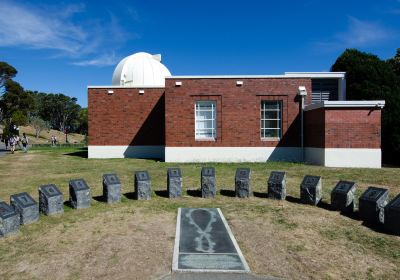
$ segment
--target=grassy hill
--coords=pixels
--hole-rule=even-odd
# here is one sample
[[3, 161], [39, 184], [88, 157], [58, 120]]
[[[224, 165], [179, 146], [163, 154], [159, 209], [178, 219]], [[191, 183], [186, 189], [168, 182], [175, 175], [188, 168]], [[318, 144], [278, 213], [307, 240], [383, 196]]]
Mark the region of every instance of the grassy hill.
[[[66, 143], [65, 140], [65, 135], [64, 133], [57, 130], [45, 130], [41, 132], [39, 138], [36, 138], [35, 131], [35, 129], [31, 126], [21, 126], [20, 129], [20, 134], [24, 133], [28, 136], [30, 144], [42, 144], [51, 143], [51, 136], [56, 136], [59, 143], [61, 144]], [[85, 138], [85, 135], [73, 133], [69, 134], [68, 135], [68, 139], [69, 143], [73, 143], [75, 144], [79, 143], [83, 143]], [[0, 124], [0, 134], [1, 134], [4, 126]]]

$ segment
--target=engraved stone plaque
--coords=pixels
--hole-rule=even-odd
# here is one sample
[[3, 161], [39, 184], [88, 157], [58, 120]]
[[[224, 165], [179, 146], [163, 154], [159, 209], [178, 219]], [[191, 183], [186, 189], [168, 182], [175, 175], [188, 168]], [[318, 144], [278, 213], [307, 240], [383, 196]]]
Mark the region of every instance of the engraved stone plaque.
[[385, 208], [384, 211], [385, 211], [384, 222], [384, 227], [387, 232], [393, 233], [397, 235], [400, 235], [400, 194], [398, 194], [395, 198], [391, 200]]
[[359, 213], [362, 220], [369, 223], [384, 223], [384, 207], [387, 206], [389, 193], [387, 189], [383, 188], [373, 187], [369, 187], [361, 196], [359, 200]]
[[13, 207], [4, 202], [0, 201], [0, 237], [7, 236], [7, 235], [19, 232], [20, 224], [20, 219], [19, 214], [15, 211]]
[[150, 177], [147, 171], [136, 171], [135, 174], [135, 187], [136, 199], [139, 200], [149, 200], [151, 197], [151, 182]]
[[320, 176], [316, 176], [306, 175], [303, 180], [300, 186], [300, 199], [302, 203], [316, 205], [318, 204], [322, 197], [322, 180]]
[[120, 202], [121, 200], [121, 184], [117, 174], [113, 173], [109, 174], [104, 174], [103, 177], [103, 196], [104, 200], [108, 203], [113, 203]]
[[91, 197], [90, 189], [84, 179], [75, 179], [77, 180], [72, 180], [69, 182], [69, 186], [70, 202], [73, 208], [77, 209], [86, 208], [90, 207]]
[[285, 200], [286, 196], [286, 172], [276, 171], [272, 171], [268, 180], [268, 197], [273, 199], [284, 200]]
[[10, 204], [18, 214], [20, 217], [20, 224], [23, 225], [32, 223], [38, 220], [39, 218], [39, 205], [28, 193], [24, 192], [22, 193], [15, 194], [10, 196]]
[[250, 180], [250, 176], [251, 172], [249, 168], [239, 168], [236, 170], [235, 181], [235, 191], [236, 197], [245, 198], [245, 197], [249, 197], [251, 193]]
[[201, 171], [201, 187], [202, 197], [204, 198], [215, 197], [216, 193], [216, 184], [215, 171], [214, 167], [203, 167]]
[[354, 211], [355, 203], [355, 199], [356, 183], [354, 182], [346, 181], [342, 181], [342, 180], [338, 182], [334, 188], [331, 193], [331, 204], [333, 208], [334, 209], [339, 211], [348, 212], [352, 212]]
[[178, 218], [174, 256], [173, 271], [178, 271], [182, 272], [189, 271], [193, 271], [202, 272], [206, 271], [213, 272], [248, 272], [249, 268], [234, 237], [231, 232], [227, 223], [220, 210], [215, 208], [180, 208], [178, 212]]
[[168, 168], [167, 175], [167, 189], [169, 197], [170, 198], [174, 198], [181, 197], [182, 193], [182, 179], [181, 170], [178, 168]]
[[39, 211], [44, 214], [46, 215], [50, 215], [62, 213], [64, 212], [63, 204], [64, 200], [63, 199], [63, 195], [57, 187], [53, 184], [48, 184], [50, 185], [44, 185], [40, 186], [38, 190], [39, 192]]

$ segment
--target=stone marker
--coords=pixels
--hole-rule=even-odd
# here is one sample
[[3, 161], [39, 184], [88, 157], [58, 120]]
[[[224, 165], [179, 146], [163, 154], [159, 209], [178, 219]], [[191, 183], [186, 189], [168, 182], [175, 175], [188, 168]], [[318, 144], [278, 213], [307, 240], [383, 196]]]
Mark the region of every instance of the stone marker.
[[117, 174], [113, 173], [111, 174], [104, 174], [103, 177], [103, 196], [104, 200], [108, 203], [113, 203], [120, 202], [121, 200], [121, 184]]
[[20, 221], [19, 214], [15, 211], [13, 207], [12, 207], [6, 203], [1, 201], [0, 204], [0, 237], [6, 236], [10, 234], [18, 232], [20, 227]]
[[316, 176], [306, 175], [303, 180], [300, 186], [300, 199], [302, 203], [316, 205], [319, 203], [322, 197], [322, 180], [320, 176]]
[[135, 187], [136, 199], [139, 200], [149, 200], [151, 197], [151, 180], [149, 175], [147, 171], [136, 171], [135, 174]]
[[333, 209], [344, 212], [352, 212], [354, 211], [355, 203], [355, 199], [356, 183], [354, 182], [346, 181], [342, 181], [342, 180], [338, 182], [334, 188], [331, 193], [331, 204], [333, 208]]
[[268, 197], [273, 199], [284, 200], [285, 200], [286, 196], [286, 172], [274, 171], [272, 171], [268, 180]]
[[182, 193], [182, 179], [181, 170], [178, 168], [168, 168], [167, 175], [167, 189], [169, 197], [170, 198], [174, 198], [181, 197]]
[[389, 203], [385, 208], [384, 211], [385, 211], [384, 218], [384, 227], [386, 231], [399, 235], [400, 235], [400, 194], [399, 194], [392, 200]]
[[91, 200], [91, 196], [90, 189], [84, 179], [77, 179], [73, 180], [70, 180], [69, 185], [70, 202], [72, 207], [76, 209], [86, 208], [90, 207]]
[[242, 198], [249, 197], [251, 192], [250, 181], [250, 174], [251, 172], [249, 168], [239, 168], [236, 170], [235, 181], [235, 191], [236, 197], [238, 197]]
[[10, 204], [18, 214], [20, 218], [20, 224], [22, 225], [29, 224], [35, 222], [39, 219], [39, 206], [37, 202], [27, 193], [26, 192], [22, 192], [22, 193], [15, 194], [10, 196]]
[[39, 208], [40, 212], [46, 215], [51, 215], [55, 214], [62, 213], [64, 212], [63, 203], [63, 195], [57, 187], [53, 184], [48, 184], [50, 185], [43, 185], [39, 187]]
[[384, 223], [384, 207], [387, 205], [389, 192], [387, 189], [375, 187], [369, 187], [361, 196], [359, 199], [359, 213], [362, 220], [369, 223], [378, 223], [376, 222]]
[[216, 180], [215, 175], [215, 171], [214, 167], [203, 167], [201, 171], [201, 187], [202, 197], [204, 198], [215, 197], [216, 193], [216, 183], [215, 185]]

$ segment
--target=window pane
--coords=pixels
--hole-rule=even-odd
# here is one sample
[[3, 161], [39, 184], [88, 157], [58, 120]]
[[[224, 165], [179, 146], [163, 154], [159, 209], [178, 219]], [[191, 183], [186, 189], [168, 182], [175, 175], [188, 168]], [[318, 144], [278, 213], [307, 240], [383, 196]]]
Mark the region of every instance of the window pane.
[[195, 108], [195, 137], [199, 139], [204, 138], [204, 139], [209, 138], [216, 138], [216, 101], [197, 101]]
[[281, 138], [281, 132], [282, 122], [281, 117], [282, 101], [261, 101], [261, 120], [260, 124], [261, 128], [261, 138]]

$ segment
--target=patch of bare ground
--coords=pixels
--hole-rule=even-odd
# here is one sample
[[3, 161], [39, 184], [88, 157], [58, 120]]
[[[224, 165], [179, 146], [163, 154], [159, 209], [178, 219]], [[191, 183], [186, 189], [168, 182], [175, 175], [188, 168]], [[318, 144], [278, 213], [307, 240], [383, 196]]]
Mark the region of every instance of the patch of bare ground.
[[[8, 238], [8, 242], [25, 242], [29, 248], [24, 252], [19, 252], [22, 248], [17, 249], [7, 260], [2, 260], [2, 269], [0, 273], [2, 279], [158, 279], [169, 272], [172, 261], [172, 253], [175, 231], [175, 219], [174, 215], [167, 213], [160, 215], [144, 213], [139, 209], [132, 209], [128, 207], [115, 207], [112, 211], [108, 211], [90, 218], [86, 218], [82, 221], [71, 222], [65, 222], [49, 227], [43, 232], [38, 233], [30, 240], [33, 244], [28, 244], [28, 240], [24, 240], [22, 234]], [[85, 210], [78, 210], [73, 214], [79, 216], [79, 212]], [[19, 253], [23, 253], [23, 257], [18, 257]]]

